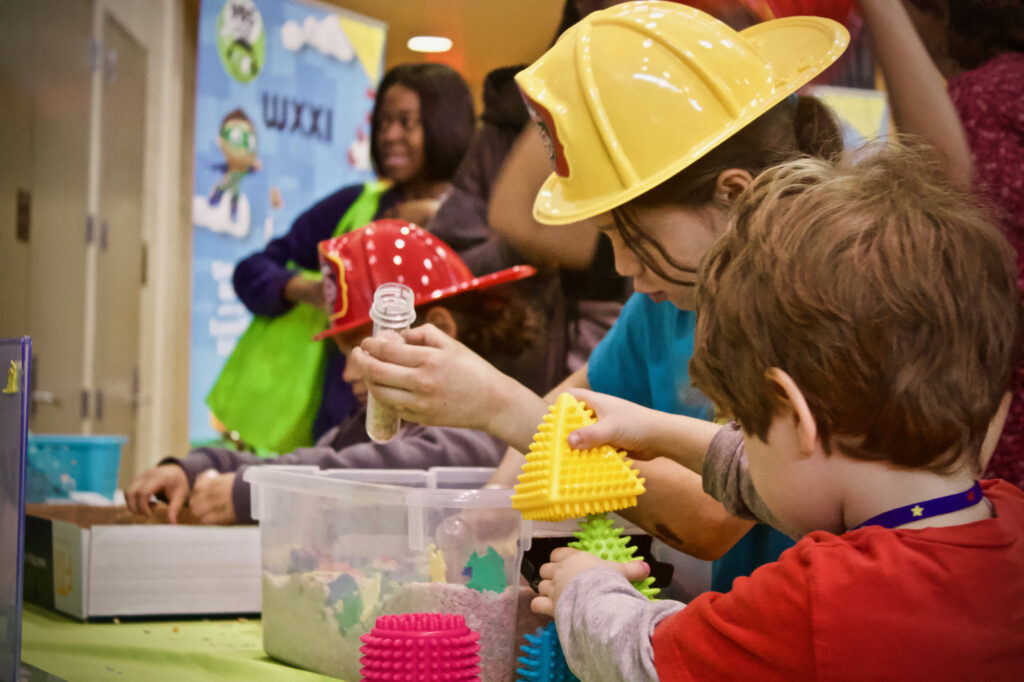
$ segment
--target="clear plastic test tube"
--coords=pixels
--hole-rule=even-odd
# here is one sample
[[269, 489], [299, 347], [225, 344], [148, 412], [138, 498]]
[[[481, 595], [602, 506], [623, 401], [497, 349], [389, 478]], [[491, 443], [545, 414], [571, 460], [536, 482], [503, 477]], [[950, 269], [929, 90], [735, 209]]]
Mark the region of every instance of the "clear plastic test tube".
[[[383, 283], [376, 289], [369, 315], [373, 321], [373, 337], [393, 332], [392, 342], [404, 342], [399, 334], [403, 330], [408, 329], [415, 319], [414, 294], [412, 288], [399, 283]], [[377, 402], [371, 393], [367, 400], [366, 432], [374, 442], [386, 442], [396, 434], [400, 425], [400, 419], [394, 410]]]

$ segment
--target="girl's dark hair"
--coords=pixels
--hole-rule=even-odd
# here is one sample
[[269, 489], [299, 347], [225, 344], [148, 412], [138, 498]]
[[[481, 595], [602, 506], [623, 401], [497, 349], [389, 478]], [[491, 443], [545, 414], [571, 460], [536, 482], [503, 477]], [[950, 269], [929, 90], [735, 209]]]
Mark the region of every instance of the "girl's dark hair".
[[945, 30], [945, 40], [949, 55], [960, 68], [967, 70], [974, 69], [998, 54], [1006, 52], [1024, 52], [1024, 4], [1019, 0], [908, 0], [917, 8], [942, 19]]
[[437, 305], [446, 308], [454, 316], [458, 329], [458, 340], [486, 359], [498, 354], [514, 358], [539, 341], [541, 334], [541, 323], [539, 313], [521, 297], [515, 294], [514, 288], [507, 285], [492, 289], [468, 292], [451, 298], [438, 301]]
[[378, 175], [382, 166], [377, 149], [377, 139], [379, 135], [379, 106], [387, 90], [396, 84], [406, 87], [418, 94], [424, 139], [424, 178], [433, 181], [450, 180], [466, 152], [475, 130], [475, 114], [472, 96], [464, 79], [453, 69], [445, 65], [432, 63], [410, 63], [395, 66], [386, 73], [378, 88], [371, 124], [371, 158]]
[[559, 25], [551, 42], [550, 46], [554, 45], [562, 34], [578, 22], [582, 17], [576, 5], [575, 0], [565, 0]]
[[[633, 251], [649, 270], [666, 280], [677, 284], [692, 285], [695, 268], [678, 263], [639, 226], [635, 214], [638, 209], [672, 206], [695, 208], [713, 205], [718, 176], [727, 169], [744, 169], [754, 178], [771, 166], [803, 156], [818, 157], [834, 163], [840, 159], [843, 151], [841, 128], [832, 111], [818, 99], [808, 96], [791, 96], [750, 123], [702, 157], [669, 179], [611, 212], [615, 225], [625, 245]], [[674, 269], [692, 275], [684, 279], [671, 276], [660, 266], [654, 256], [655, 252]]]

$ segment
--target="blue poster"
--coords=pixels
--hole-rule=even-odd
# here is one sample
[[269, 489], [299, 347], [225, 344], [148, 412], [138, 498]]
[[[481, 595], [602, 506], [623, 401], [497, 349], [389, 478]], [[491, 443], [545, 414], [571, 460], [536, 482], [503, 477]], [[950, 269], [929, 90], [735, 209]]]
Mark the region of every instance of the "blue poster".
[[369, 146], [370, 118], [376, 86], [382, 74], [386, 26], [382, 23], [344, 10], [288, 0], [202, 0], [200, 12], [197, 60], [194, 184], [192, 200], [193, 240], [189, 436], [193, 443], [217, 438], [205, 399], [237, 341], [252, 317], [233, 292], [232, 277], [235, 264], [289, 229], [294, 219], [312, 204], [341, 187], [373, 179]]

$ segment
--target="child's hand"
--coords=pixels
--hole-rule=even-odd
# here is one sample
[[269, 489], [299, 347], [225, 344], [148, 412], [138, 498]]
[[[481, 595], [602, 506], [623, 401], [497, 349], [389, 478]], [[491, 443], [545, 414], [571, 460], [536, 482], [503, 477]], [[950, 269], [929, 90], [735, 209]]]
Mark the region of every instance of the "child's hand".
[[657, 457], [660, 453], [652, 451], [648, 440], [655, 429], [649, 426], [651, 420], [657, 420], [663, 414], [619, 398], [585, 389], [569, 389], [569, 393], [593, 410], [598, 420], [597, 424], [580, 428], [568, 435], [568, 443], [573, 449], [582, 450], [608, 445], [621, 450], [625, 450], [632, 459], [647, 460]]
[[302, 274], [298, 274], [286, 283], [283, 296], [286, 300], [295, 303], [304, 303], [321, 309], [325, 309], [326, 299], [322, 282], [317, 279], [308, 279]]
[[536, 613], [554, 617], [556, 606], [561, 595], [575, 577], [592, 568], [607, 567], [621, 572], [629, 581], [634, 582], [647, 578], [650, 572], [650, 566], [642, 561], [634, 561], [625, 564], [601, 559], [589, 553], [566, 547], [553, 550], [549, 562], [540, 567], [539, 574], [543, 579], [538, 586], [539, 595], [532, 600], [531, 609]]
[[236, 521], [232, 498], [232, 490], [235, 479], [235, 473], [221, 474], [210, 468], [197, 477], [189, 501], [189, 505], [193, 513], [200, 523], [212, 525], [229, 525]]
[[395, 410], [402, 419], [418, 424], [476, 429], [494, 434], [492, 420], [500, 419], [504, 408], [503, 399], [510, 393], [501, 388], [508, 383], [519, 386], [466, 346], [431, 324], [426, 324], [401, 333], [406, 343], [396, 343], [384, 337], [367, 337], [350, 355], [348, 361], [354, 363], [362, 373], [375, 399]]
[[125, 496], [127, 505], [132, 512], [152, 517], [153, 512], [150, 497], [155, 495], [168, 501], [168, 520], [172, 523], [176, 523], [178, 513], [188, 497], [189, 485], [184, 469], [175, 464], [165, 464], [144, 472], [133, 480]]

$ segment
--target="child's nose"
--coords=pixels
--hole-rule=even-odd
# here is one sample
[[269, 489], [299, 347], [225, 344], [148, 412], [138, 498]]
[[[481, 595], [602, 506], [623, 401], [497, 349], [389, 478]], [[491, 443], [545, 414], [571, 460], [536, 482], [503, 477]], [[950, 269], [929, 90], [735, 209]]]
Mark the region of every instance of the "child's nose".
[[615, 268], [618, 274], [624, 277], [635, 277], [642, 273], [643, 267], [640, 260], [633, 251], [623, 245], [613, 243], [614, 259]]

